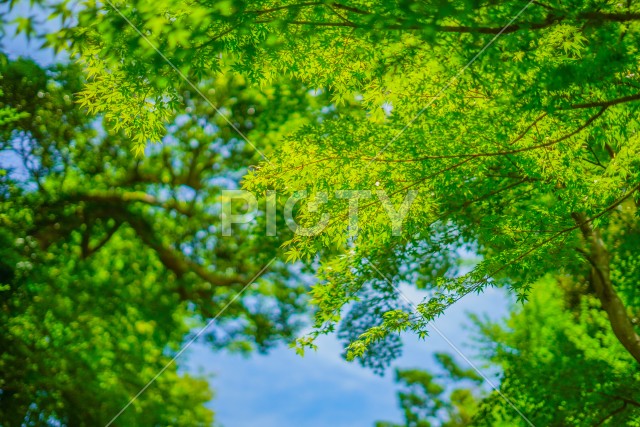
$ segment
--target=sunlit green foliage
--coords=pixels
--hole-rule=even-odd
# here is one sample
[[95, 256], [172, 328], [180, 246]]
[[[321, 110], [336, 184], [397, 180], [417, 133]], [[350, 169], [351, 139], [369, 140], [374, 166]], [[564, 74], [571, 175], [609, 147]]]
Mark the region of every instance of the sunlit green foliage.
[[[463, 296], [504, 281], [523, 299], [534, 282], [545, 274], [565, 268], [588, 270], [585, 255], [603, 276], [602, 292], [615, 294], [606, 247], [597, 244], [611, 217], [638, 189], [638, 131], [640, 7], [637, 2], [582, 1], [450, 1], [395, 2], [362, 0], [339, 2], [186, 1], [163, 0], [153, 3], [138, 1], [81, 2], [76, 21], [60, 32], [59, 43], [81, 59], [91, 76], [79, 102], [113, 120], [113, 126], [132, 136], [134, 151], [140, 152], [143, 142], [160, 138], [161, 123], [172, 109], [184, 106], [180, 93], [194, 83], [229, 69], [262, 86], [285, 75], [329, 96], [325, 117], [298, 130], [281, 129], [275, 139], [281, 142], [270, 158], [246, 177], [244, 187], [259, 192], [269, 189], [288, 195], [307, 189], [312, 199], [323, 191], [350, 190], [385, 191], [393, 206], [399, 206], [410, 189], [418, 192], [400, 236], [394, 236], [380, 199], [362, 200], [358, 236], [347, 234], [346, 200], [326, 204], [314, 215], [303, 205], [297, 213], [300, 220], [312, 221], [326, 211], [334, 218], [322, 234], [286, 240], [288, 260], [318, 261], [320, 283], [312, 293], [319, 308], [315, 332], [332, 331], [343, 309], [381, 278], [374, 266], [396, 283], [407, 282], [433, 290], [433, 298], [419, 306], [421, 316], [383, 323], [381, 315], [371, 316], [370, 331], [351, 346], [353, 356], [400, 329], [410, 328], [423, 335], [425, 324]], [[600, 295], [617, 336], [640, 361], [640, 340], [619, 300]], [[479, 252], [484, 258], [470, 273], [461, 276], [452, 268], [461, 249]], [[634, 218], [636, 208], [626, 203], [624, 217]], [[300, 341], [301, 346], [312, 345], [313, 336]], [[615, 264], [617, 247], [609, 245]], [[380, 301], [395, 298], [386, 291]]]

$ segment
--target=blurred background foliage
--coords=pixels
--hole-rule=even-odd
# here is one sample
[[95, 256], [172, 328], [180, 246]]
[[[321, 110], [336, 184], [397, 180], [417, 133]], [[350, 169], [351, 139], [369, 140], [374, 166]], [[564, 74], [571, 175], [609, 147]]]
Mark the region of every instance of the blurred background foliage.
[[[100, 117], [88, 115], [73, 100], [85, 81], [80, 67], [73, 65], [40, 66], [30, 60], [1, 58], [0, 67], [2, 96], [0, 103], [7, 118], [1, 128], [2, 171], [0, 186], [2, 335], [0, 417], [8, 425], [45, 425], [57, 420], [67, 425], [103, 425], [161, 369], [193, 331], [215, 316], [275, 255], [278, 247], [248, 226], [234, 228], [233, 237], [222, 238], [219, 217], [221, 189], [236, 187], [254, 152], [197, 97], [189, 100], [187, 112], [174, 117], [163, 144], [150, 147], [145, 158], [136, 159], [122, 149], [123, 133], [104, 133]], [[290, 340], [302, 322], [306, 287], [304, 273], [277, 262], [218, 317], [206, 337], [213, 347], [245, 352], [267, 350], [281, 339]], [[210, 425], [212, 414], [202, 405], [211, 398], [206, 381], [178, 374], [174, 364], [137, 401], [132, 409], [121, 416], [117, 425]], [[262, 90], [248, 89], [242, 79], [229, 77], [201, 87], [232, 115], [236, 127], [268, 134], [272, 116], [282, 114], [292, 127], [308, 119], [304, 113], [293, 113], [287, 100], [293, 94], [296, 103], [315, 102], [303, 89], [287, 83]], [[267, 100], [277, 100], [278, 109], [267, 108]]]

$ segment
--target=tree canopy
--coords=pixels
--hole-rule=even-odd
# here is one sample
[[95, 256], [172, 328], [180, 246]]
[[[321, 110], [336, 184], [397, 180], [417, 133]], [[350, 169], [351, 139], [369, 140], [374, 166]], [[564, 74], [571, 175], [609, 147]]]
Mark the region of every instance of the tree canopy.
[[[344, 233], [346, 201], [324, 206], [334, 219], [320, 236], [297, 236], [288, 243], [291, 259], [319, 257], [321, 265], [315, 298], [320, 306], [318, 323], [333, 323], [333, 314], [355, 298], [361, 283], [379, 279], [367, 260], [397, 282], [420, 283], [436, 290], [435, 299], [420, 306], [421, 318], [431, 319], [460, 297], [506, 278], [515, 291], [524, 295], [534, 281], [557, 268], [588, 269], [590, 261], [600, 283], [596, 287], [616, 334], [630, 353], [640, 361], [640, 342], [609, 275], [612, 262], [599, 236], [614, 215], [634, 217], [637, 175], [637, 42], [640, 11], [635, 3], [486, 1], [426, 2], [244, 2], [186, 3], [167, 1], [158, 3], [133, 2], [83, 6], [76, 24], [64, 30], [73, 52], [81, 56], [91, 79], [83, 92], [82, 103], [117, 119], [115, 126], [134, 136], [134, 149], [160, 136], [152, 127], [181, 102], [180, 89], [214, 72], [230, 69], [262, 85], [283, 74], [330, 95], [332, 112], [324, 119], [282, 136], [282, 142], [263, 164], [245, 178], [245, 188], [260, 192], [271, 188], [287, 194], [309, 189], [311, 199], [324, 189], [385, 190], [397, 206], [410, 188], [419, 191], [400, 237], [393, 236], [376, 200], [362, 206], [357, 238]], [[472, 272], [459, 278], [440, 273], [447, 270], [456, 248], [474, 248], [484, 259]], [[386, 327], [423, 329], [422, 321], [406, 322], [395, 319]], [[403, 273], [401, 265], [420, 265]], [[358, 355], [368, 343], [352, 348]], [[313, 215], [301, 208], [300, 217]]]
[[[61, 249], [82, 261], [120, 244], [143, 248], [132, 252], [171, 277], [163, 287], [190, 315], [207, 320], [273, 257], [295, 263], [295, 268], [279, 261], [271, 267], [256, 304], [250, 292], [228, 313], [230, 338], [211, 337], [231, 346], [266, 348], [277, 339], [293, 339], [298, 314], [304, 311], [305, 273], [316, 274], [310, 297], [315, 317], [312, 333], [297, 340], [298, 352], [313, 346], [317, 335], [337, 330], [347, 343], [347, 357], [381, 370], [401, 352], [399, 334], [408, 330], [425, 337], [429, 323], [462, 297], [494, 285], [507, 287], [522, 303], [542, 287], [556, 304], [566, 295], [541, 286], [549, 275], [575, 281], [581, 309], [548, 303], [563, 328], [541, 331], [549, 340], [524, 344], [518, 332], [488, 336], [518, 350], [517, 354], [496, 352], [505, 375], [501, 388], [519, 393], [540, 374], [558, 387], [573, 365], [566, 363], [561, 377], [550, 376], [538, 353], [566, 362], [566, 354], [579, 355], [586, 369], [610, 369], [616, 379], [624, 372], [635, 377], [640, 359], [639, 304], [636, 280], [638, 224], [638, 139], [640, 3], [593, 0], [317, 1], [119, 1], [46, 4], [48, 13], [60, 21], [61, 29], [40, 34], [26, 16], [18, 19], [18, 31], [41, 38], [47, 47], [68, 52], [79, 67], [38, 73], [38, 82], [16, 81], [25, 62], [4, 67], [1, 121], [9, 130], [3, 141], [22, 157], [31, 189], [7, 174], [3, 218], [17, 230], [8, 239], [28, 234], [47, 255]], [[331, 217], [320, 233], [294, 233], [282, 226], [275, 237], [264, 233], [264, 215], [225, 239], [215, 224], [221, 189], [242, 186], [263, 202], [275, 190], [279, 207], [303, 191], [310, 203], [299, 203], [293, 211], [298, 224], [311, 226]], [[612, 413], [597, 405], [587, 420], [561, 400], [575, 423], [615, 422], [629, 412]], [[598, 357], [565, 337], [570, 321], [578, 319], [584, 343], [595, 341], [604, 353]], [[403, 283], [429, 291], [414, 311], [396, 290]], [[357, 228], [352, 218], [353, 200], [335, 195], [354, 190], [360, 196]], [[408, 386], [429, 387], [430, 378], [399, 375]], [[461, 268], [461, 260], [471, 253], [481, 256], [471, 268]], [[574, 381], [597, 381], [599, 393], [609, 393], [596, 378], [575, 374]], [[625, 352], [609, 355], [607, 345], [618, 342]], [[85, 80], [69, 77], [70, 69], [81, 69]], [[538, 399], [519, 403], [534, 413]], [[566, 398], [574, 403], [585, 396], [567, 392]], [[401, 222], [388, 212], [405, 209]], [[104, 135], [96, 131], [95, 121], [104, 121]], [[519, 369], [531, 360], [531, 375]], [[611, 333], [601, 335], [604, 320]]]

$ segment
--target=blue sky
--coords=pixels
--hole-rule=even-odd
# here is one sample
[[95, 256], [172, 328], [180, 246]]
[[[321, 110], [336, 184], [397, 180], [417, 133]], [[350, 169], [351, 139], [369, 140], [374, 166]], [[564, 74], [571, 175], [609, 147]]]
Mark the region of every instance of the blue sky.
[[[308, 353], [302, 358], [289, 349], [281, 347], [265, 356], [254, 355], [249, 358], [225, 353], [214, 353], [198, 343], [186, 353], [186, 360], [181, 363], [192, 373], [202, 373], [211, 376], [209, 382], [217, 394], [210, 405], [216, 412], [217, 421], [226, 427], [284, 427], [293, 426], [316, 427], [372, 427], [375, 420], [401, 421], [401, 414], [397, 407], [396, 390], [391, 369], [382, 378], [355, 363], [348, 363], [340, 357], [341, 345], [334, 337], [325, 337], [319, 343], [319, 351]], [[439, 330], [470, 359], [476, 352], [472, 345], [470, 326], [467, 313], [475, 313], [498, 319], [506, 314], [508, 306], [507, 299], [502, 291], [489, 288], [484, 294], [467, 296], [451, 307], [446, 314], [435, 322]], [[404, 355], [393, 366], [428, 368], [433, 367], [433, 353], [442, 351], [454, 353], [453, 349], [432, 330], [431, 335], [423, 342], [411, 336], [406, 337]], [[413, 301], [419, 301], [418, 292], [406, 292]], [[491, 376], [492, 372], [477, 364], [485, 375]]]
[[[300, 357], [284, 345], [265, 355], [254, 355], [249, 357], [223, 352], [214, 353], [204, 345], [196, 343], [177, 361], [179, 366], [193, 374], [206, 375], [216, 396], [209, 405], [215, 410], [218, 424], [228, 427], [286, 427], [293, 426], [316, 427], [371, 427], [376, 420], [401, 421], [401, 414], [397, 407], [396, 390], [391, 369], [381, 377], [355, 363], [349, 363], [341, 358], [341, 344], [333, 337], [323, 337], [319, 343], [319, 350]], [[468, 328], [467, 313], [486, 315], [493, 320], [502, 317], [507, 313], [508, 303], [503, 291], [489, 288], [484, 294], [467, 296], [448, 309], [447, 314], [436, 321], [437, 328], [471, 360], [475, 353], [471, 345], [471, 334]], [[404, 354], [393, 366], [427, 368], [433, 367], [433, 353], [443, 351], [453, 353], [452, 348], [434, 332], [424, 342], [410, 336], [406, 337]], [[36, 45], [29, 46], [25, 39], [4, 37], [4, 50], [14, 58], [21, 55], [32, 57], [42, 63], [50, 63], [53, 59], [51, 52], [37, 51]], [[405, 289], [409, 298], [416, 302], [421, 300], [419, 292]]]

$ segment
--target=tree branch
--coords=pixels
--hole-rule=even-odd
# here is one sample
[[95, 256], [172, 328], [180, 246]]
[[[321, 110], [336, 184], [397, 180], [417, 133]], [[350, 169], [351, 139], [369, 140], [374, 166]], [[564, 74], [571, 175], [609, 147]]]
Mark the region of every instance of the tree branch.
[[156, 252], [162, 263], [179, 277], [189, 272], [193, 272], [202, 279], [214, 286], [229, 286], [239, 284], [243, 282], [243, 278], [217, 274], [208, 270], [202, 266], [188, 259], [182, 253], [163, 243], [158, 237], [148, 222], [142, 218], [130, 212], [122, 213], [127, 217], [126, 222], [133, 228], [136, 233], [144, 243]]
[[637, 333], [629, 317], [625, 306], [612, 284], [610, 273], [610, 257], [599, 231], [592, 227], [592, 221], [587, 221], [585, 215], [581, 213], [572, 213], [573, 217], [589, 247], [589, 252], [585, 253], [585, 257], [591, 264], [590, 281], [603, 308], [607, 314], [614, 334], [629, 353], [640, 364], [640, 337]]
[[599, 426], [603, 424], [609, 419], [625, 410], [627, 406], [627, 402], [623, 402], [622, 406], [620, 407], [608, 414], [598, 422], [593, 426]]
[[602, 107], [607, 108], [616, 105], [629, 102], [640, 100], [640, 94], [637, 94], [606, 101], [598, 101], [586, 103], [578, 104], [571, 105], [571, 109], [581, 109]]
[[[378, 28], [384, 30], [423, 30], [430, 27], [437, 32], [456, 33], [489, 34], [493, 35], [500, 34], [509, 34], [524, 30], [538, 30], [548, 28], [561, 21], [572, 18], [581, 21], [604, 21], [621, 23], [640, 20], [640, 13], [581, 12], [574, 16], [568, 14], [560, 15], [556, 13], [550, 13], [543, 21], [520, 24], [513, 24], [507, 27], [472, 26], [466, 25], [435, 25], [428, 23], [424, 23], [407, 25], [397, 18], [394, 23]], [[369, 29], [375, 29], [374, 27], [350, 21], [344, 22], [321, 22], [302, 20], [281, 20], [286, 25], [302, 25], [332, 27], [347, 27]], [[282, 10], [310, 6], [316, 6], [324, 4], [319, 2], [312, 2], [293, 5], [283, 6], [270, 9], [248, 11], [259, 16]], [[330, 3], [325, 6], [338, 8], [361, 15], [371, 15], [370, 12], [336, 3]], [[278, 21], [277, 17], [253, 22], [265, 24]]]
[[169, 210], [173, 210], [188, 217], [192, 216], [193, 212], [185, 205], [175, 200], [170, 200], [163, 202], [156, 197], [147, 193], [139, 191], [100, 191], [96, 190], [91, 192], [70, 194], [67, 199], [72, 200], [89, 202], [112, 203], [133, 203], [137, 202], [163, 208]]
[[94, 247], [90, 247], [90, 239], [89, 239], [91, 227], [88, 224], [86, 230], [82, 237], [82, 243], [81, 247], [82, 253], [82, 257], [86, 259], [87, 258], [95, 253], [103, 247], [111, 238], [119, 228], [123, 222], [117, 220], [114, 225], [108, 230], [106, 234]]

